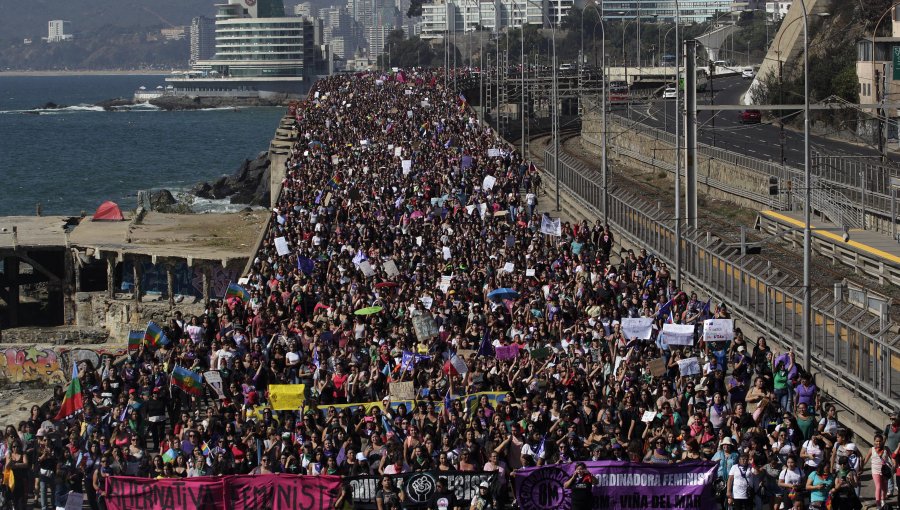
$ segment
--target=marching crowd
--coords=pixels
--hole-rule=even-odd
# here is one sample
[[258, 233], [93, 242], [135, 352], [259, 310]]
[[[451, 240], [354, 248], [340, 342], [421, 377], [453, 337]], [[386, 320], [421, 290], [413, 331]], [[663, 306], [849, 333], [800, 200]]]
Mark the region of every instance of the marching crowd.
[[[377, 510], [412, 507], [390, 475], [419, 471], [484, 471], [498, 474], [465, 506], [486, 510], [514, 504], [513, 482], [519, 468], [594, 460], [617, 460], [665, 464], [704, 459], [718, 462], [717, 499], [734, 508], [858, 508], [861, 475], [871, 473], [879, 506], [891, 495], [900, 430], [899, 417], [863, 452], [792, 352], [777, 352], [762, 338], [745, 338], [738, 323], [731, 341], [703, 341], [703, 319], [731, 317], [728, 307], [680, 290], [667, 264], [648, 252], [622, 248], [609, 228], [599, 223], [563, 223], [556, 232], [541, 228], [549, 220], [538, 213], [539, 172], [476, 118], [463, 96], [442, 87], [443, 76], [423, 69], [404, 72], [335, 76], [317, 81], [309, 98], [292, 109], [297, 137], [268, 232], [243, 284], [248, 296], [211, 302], [201, 317], [174, 316], [165, 328], [168, 344], [144, 347], [121, 360], [95, 367], [83, 362], [79, 374], [85, 407], [77, 417], [53, 424], [63, 389], [47, 408], [34, 407], [31, 420], [6, 428], [4, 480], [17, 509], [25, 508], [30, 493], [43, 510], [63, 505], [68, 491], [84, 492], [92, 510], [102, 509], [106, 478], [115, 475], [168, 478], [245, 473], [288, 473], [380, 476]], [[216, 370], [222, 375], [224, 400], [207, 388], [200, 398], [169, 385], [174, 365], [196, 371]], [[304, 402], [298, 410], [278, 411], [268, 406], [270, 384], [305, 384]], [[693, 345], [671, 346], [656, 337], [665, 322], [696, 325]], [[654, 332], [650, 341], [625, 337], [622, 319], [654, 317]], [[415, 401], [396, 402], [391, 383], [413, 381]], [[698, 357], [701, 374], [681, 376], [678, 360]], [[337, 506], [353, 508], [352, 492], [345, 489]], [[590, 498], [577, 497], [572, 508], [590, 507]]]

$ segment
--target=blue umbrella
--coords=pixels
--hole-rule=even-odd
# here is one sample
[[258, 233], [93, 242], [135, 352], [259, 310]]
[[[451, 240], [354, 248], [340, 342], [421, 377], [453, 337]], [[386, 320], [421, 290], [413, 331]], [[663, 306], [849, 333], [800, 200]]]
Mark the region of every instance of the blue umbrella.
[[516, 290], [509, 288], [498, 288], [488, 293], [488, 299], [495, 301], [501, 301], [505, 299], [515, 299], [521, 296]]

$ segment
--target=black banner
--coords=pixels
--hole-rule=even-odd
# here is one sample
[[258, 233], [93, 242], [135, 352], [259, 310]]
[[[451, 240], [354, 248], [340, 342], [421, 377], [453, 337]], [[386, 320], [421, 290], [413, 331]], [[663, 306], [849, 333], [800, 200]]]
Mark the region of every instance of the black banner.
[[[434, 471], [405, 473], [398, 475], [389, 475], [396, 487], [405, 492], [406, 498], [403, 508], [425, 507], [431, 502], [437, 490], [437, 478], [446, 478], [448, 489], [454, 491], [459, 505], [468, 506], [478, 490], [478, 485], [483, 481], [487, 481], [494, 487], [496, 476], [496, 472], [444, 471]], [[349, 483], [352, 489], [354, 508], [364, 510], [376, 509], [376, 493], [380, 485], [381, 476], [369, 475], [371, 476], [344, 477]]]

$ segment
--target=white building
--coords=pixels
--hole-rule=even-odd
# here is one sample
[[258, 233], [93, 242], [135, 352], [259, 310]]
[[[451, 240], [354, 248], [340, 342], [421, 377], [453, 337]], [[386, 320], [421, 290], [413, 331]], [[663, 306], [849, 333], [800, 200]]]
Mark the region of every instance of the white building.
[[295, 5], [293, 11], [295, 16], [302, 17], [311, 17], [313, 14], [312, 9], [312, 5], [308, 2], [304, 2]]
[[47, 42], [50, 43], [62, 42], [63, 41], [70, 40], [74, 37], [71, 32], [71, 22], [64, 20], [52, 20], [48, 22], [48, 33]]
[[792, 0], [777, 0], [773, 1], [771, 0], [766, 2], [766, 6], [765, 6], [767, 18], [770, 20], [776, 21], [782, 19], [788, 12], [792, 4]]
[[[673, 22], [676, 14], [676, 0], [605, 0], [597, 4], [606, 19], [634, 19], [638, 17], [646, 21], [651, 21]], [[681, 21], [685, 23], [704, 22], [724, 13], [742, 10], [749, 7], [751, 2], [734, 0], [678, 0], [678, 14]]]
[[[469, 0], [435, 0], [434, 4], [424, 4], [421, 29], [421, 38], [426, 39], [442, 38], [445, 32], [468, 32], [476, 30], [479, 26], [494, 31], [510, 27], [520, 27], [525, 24], [544, 25], [545, 19], [540, 4], [525, 0], [497, 0], [491, 1]], [[548, 10], [558, 17], [561, 12], [564, 19], [568, 9], [574, 4], [573, 0], [552, 0], [548, 5]]]

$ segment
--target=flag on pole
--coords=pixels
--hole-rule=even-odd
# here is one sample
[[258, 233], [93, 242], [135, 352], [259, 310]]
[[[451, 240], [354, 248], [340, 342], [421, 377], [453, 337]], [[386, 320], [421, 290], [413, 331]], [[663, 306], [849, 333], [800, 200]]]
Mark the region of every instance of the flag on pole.
[[202, 442], [200, 447], [201, 451], [204, 456], [209, 456], [209, 455], [211, 451], [208, 444], [204, 441], [205, 442]]
[[297, 263], [297, 268], [306, 275], [310, 275], [314, 272], [315, 268], [315, 260], [302, 256], [298, 256]]
[[83, 411], [83, 398], [80, 381], [78, 377], [78, 372], [77, 363], [73, 363], [73, 367], [72, 378], [68, 386], [60, 408], [53, 420], [58, 421], [64, 420], [74, 416]]
[[671, 307], [673, 303], [674, 299], [673, 297], [672, 299], [671, 299], [661, 306], [657, 313], [657, 317], [669, 315], [671, 312]]
[[202, 392], [202, 379], [200, 375], [192, 371], [176, 365], [172, 373], [172, 384], [189, 394], [196, 396], [200, 396]]
[[142, 342], [145, 336], [145, 330], [134, 330], [129, 332], [128, 341], [128, 351], [139, 350]]
[[236, 298], [240, 300], [245, 303], [250, 300], [250, 295], [248, 291], [239, 285], [234, 283], [230, 283], [227, 288], [225, 295], [225, 299], [232, 298]]
[[157, 347], [168, 344], [169, 340], [160, 326], [151, 320], [147, 326], [143, 340], [153, 347]]
[[174, 462], [176, 457], [177, 457], [177, 452], [173, 449], [171, 448], [164, 453], [163, 452], [162, 458], [165, 463], [172, 463]]

